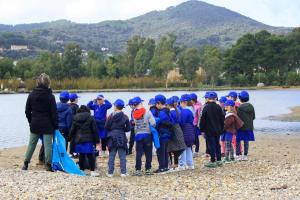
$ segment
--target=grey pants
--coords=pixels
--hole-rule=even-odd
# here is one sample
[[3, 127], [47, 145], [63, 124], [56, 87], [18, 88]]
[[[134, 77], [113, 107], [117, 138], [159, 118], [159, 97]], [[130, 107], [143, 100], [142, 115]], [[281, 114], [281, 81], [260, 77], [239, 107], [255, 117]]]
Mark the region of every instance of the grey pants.
[[225, 158], [228, 160], [234, 160], [234, 155], [233, 146], [231, 141], [225, 141]]
[[[45, 156], [45, 163], [47, 164], [51, 164], [52, 162], [52, 149], [53, 135], [43, 135], [44, 152]], [[25, 161], [30, 162], [31, 159], [34, 152], [39, 139], [40, 135], [31, 133], [30, 136], [29, 142], [25, 156]]]
[[108, 170], [108, 174], [113, 174], [114, 172], [115, 158], [117, 153], [119, 154], [120, 164], [121, 174], [125, 174], [127, 173], [126, 166], [126, 150], [122, 148], [113, 148], [111, 149], [110, 149], [109, 153]]

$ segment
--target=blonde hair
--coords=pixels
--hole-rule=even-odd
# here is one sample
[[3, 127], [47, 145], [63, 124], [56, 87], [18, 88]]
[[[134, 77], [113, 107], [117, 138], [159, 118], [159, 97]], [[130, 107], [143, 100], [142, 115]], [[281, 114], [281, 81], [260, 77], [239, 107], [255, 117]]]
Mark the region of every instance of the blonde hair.
[[47, 73], [43, 73], [37, 78], [36, 82], [37, 86], [43, 86], [49, 88], [51, 83], [51, 81], [49, 75], [45, 74]]

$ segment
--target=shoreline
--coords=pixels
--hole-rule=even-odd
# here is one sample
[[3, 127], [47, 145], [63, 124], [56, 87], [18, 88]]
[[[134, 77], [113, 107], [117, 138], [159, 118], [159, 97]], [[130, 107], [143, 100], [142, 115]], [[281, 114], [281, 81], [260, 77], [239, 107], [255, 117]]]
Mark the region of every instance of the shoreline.
[[[300, 135], [287, 135], [283, 133], [280, 135], [271, 134], [257, 134], [255, 142], [250, 143], [249, 156], [249, 162], [237, 162], [214, 169], [207, 169], [203, 165], [207, 160], [202, 157], [195, 158], [195, 170], [170, 173], [163, 175], [159, 175], [136, 177], [131, 176], [124, 178], [119, 178], [119, 162], [116, 158], [116, 175], [112, 178], [105, 177], [107, 162], [107, 158], [101, 158], [97, 160], [100, 177], [95, 178], [91, 177], [80, 177], [59, 172], [55, 173], [46, 172], [41, 166], [36, 166], [38, 149], [37, 147], [28, 171], [24, 171], [20, 170], [24, 156], [25, 151], [25, 147], [0, 150], [0, 188], [0, 199], [38, 199], [36, 198], [49, 199], [248, 199], [251, 197], [253, 199], [297, 199], [300, 195], [300, 179], [299, 175], [300, 171], [300, 157], [299, 152]], [[135, 156], [127, 156], [127, 163], [129, 174], [134, 168], [134, 160]], [[157, 159], [153, 156], [153, 169], [157, 168]], [[201, 137], [201, 152], [204, 152], [204, 144], [203, 137]]]
[[[107, 92], [166, 92], [187, 91], [204, 91], [213, 90], [217, 91], [234, 90], [300, 90], [300, 87], [284, 87], [274, 86], [258, 87], [252, 86], [254, 87], [221, 87], [215, 86], [217, 87], [212, 87], [192, 88], [137, 88], [117, 89], [89, 89], [83, 90], [79, 89], [75, 89], [67, 90], [71, 92], [82, 93], [88, 93]], [[27, 94], [31, 92], [27, 90], [23, 91], [0, 91], [0, 95], [3, 94]], [[62, 89], [60, 90], [53, 90], [54, 93], [58, 93], [64, 90]]]
[[299, 122], [300, 120], [300, 106], [295, 106], [297, 107], [292, 107], [290, 108], [290, 112], [286, 114], [282, 114], [277, 116], [271, 116], [267, 118], [271, 120], [272, 120], [288, 122]]

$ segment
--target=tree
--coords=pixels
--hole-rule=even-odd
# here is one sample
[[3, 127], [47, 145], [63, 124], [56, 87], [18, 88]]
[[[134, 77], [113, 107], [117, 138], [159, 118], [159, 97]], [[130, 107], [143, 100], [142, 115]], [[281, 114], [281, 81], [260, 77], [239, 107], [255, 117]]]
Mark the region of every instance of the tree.
[[194, 48], [189, 48], [185, 50], [180, 57], [178, 63], [182, 73], [185, 79], [187, 79], [190, 83], [192, 88], [193, 84], [193, 80], [195, 80], [196, 76], [196, 71], [198, 68], [200, 59], [198, 50]]
[[222, 59], [222, 55], [219, 49], [215, 47], [211, 46], [205, 46], [202, 50], [202, 52], [200, 58], [200, 62], [204, 69], [206, 73], [207, 82], [213, 85], [215, 85], [218, 79], [218, 78], [222, 72], [223, 63]]
[[34, 63], [34, 61], [29, 59], [24, 59], [19, 61], [18, 61], [15, 67], [14, 68], [16, 75], [16, 76], [21, 78], [24, 79], [32, 78], [34, 76], [32, 72], [32, 68]]
[[0, 79], [1, 79], [5, 78], [5, 74], [7, 74], [7, 72], [10, 76], [13, 75], [14, 71], [13, 66], [13, 60], [8, 58], [3, 58], [5, 59], [0, 59]]
[[94, 52], [89, 52], [87, 61], [85, 67], [85, 75], [89, 77], [97, 78], [101, 78], [107, 75], [106, 70], [105, 64], [104, 61], [104, 57], [101, 55]]
[[78, 78], [82, 76], [82, 71], [83, 73], [82, 66], [82, 53], [81, 49], [78, 44], [73, 43], [66, 45], [65, 51], [63, 55], [62, 64], [63, 73], [64, 77], [73, 78]]

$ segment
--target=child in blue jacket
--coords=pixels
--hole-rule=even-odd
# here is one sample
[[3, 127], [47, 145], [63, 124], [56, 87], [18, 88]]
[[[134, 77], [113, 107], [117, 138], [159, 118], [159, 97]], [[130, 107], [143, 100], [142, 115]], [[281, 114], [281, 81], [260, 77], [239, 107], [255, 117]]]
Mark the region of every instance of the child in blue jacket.
[[73, 116], [72, 115], [72, 111], [68, 103], [69, 99], [69, 93], [66, 91], [64, 91], [60, 93], [60, 102], [57, 103], [58, 121], [58, 127], [60, 131], [64, 137], [66, 141], [66, 151], [68, 148], [68, 138], [69, 134], [72, 124], [72, 120]]
[[107, 137], [106, 139], [107, 133], [105, 129], [105, 125], [107, 117], [107, 110], [109, 110], [112, 106], [112, 105], [108, 100], [104, 99], [104, 96], [102, 95], [98, 95], [96, 99], [94, 101], [90, 101], [87, 106], [88, 106], [88, 108], [94, 111], [94, 118], [96, 121], [97, 129], [99, 137], [101, 140], [102, 155], [104, 156], [107, 154], [105, 154], [107, 146]]

